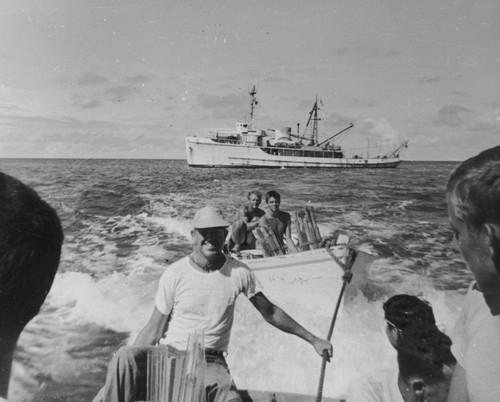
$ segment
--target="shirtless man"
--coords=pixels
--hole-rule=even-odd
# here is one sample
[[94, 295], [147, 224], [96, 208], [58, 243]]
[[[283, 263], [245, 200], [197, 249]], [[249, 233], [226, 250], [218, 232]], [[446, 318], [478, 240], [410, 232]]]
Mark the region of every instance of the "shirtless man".
[[289, 213], [280, 210], [280, 194], [277, 192], [272, 190], [267, 192], [265, 197], [268, 208], [265, 214], [260, 218], [259, 225], [262, 227], [271, 227], [277, 238], [282, 244], [285, 237], [288, 252], [297, 252], [299, 251], [291, 236], [291, 218]]
[[231, 239], [234, 244], [231, 251], [237, 253], [242, 249], [256, 249], [256, 239], [252, 232], [259, 224], [259, 220], [266, 212], [258, 207], [261, 203], [262, 195], [259, 191], [252, 190], [247, 194], [248, 201], [248, 205], [245, 206], [238, 211], [238, 219], [232, 224]]

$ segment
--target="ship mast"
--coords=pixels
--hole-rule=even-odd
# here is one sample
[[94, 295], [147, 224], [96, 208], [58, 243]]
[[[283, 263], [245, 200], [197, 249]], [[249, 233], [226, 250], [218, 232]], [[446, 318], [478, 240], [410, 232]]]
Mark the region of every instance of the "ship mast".
[[256, 96], [257, 93], [255, 85], [254, 85], [249, 93], [249, 96], [250, 94], [252, 98], [251, 100], [250, 119], [250, 123], [253, 123], [254, 113], [254, 108], [258, 103]]
[[312, 141], [315, 146], [319, 141], [318, 132], [318, 121], [322, 119], [318, 117], [318, 109], [319, 111], [318, 103], [318, 99], [316, 94], [316, 97], [315, 102], [312, 109], [309, 114], [309, 118], [306, 124], [306, 126], [304, 132], [304, 137], [305, 135], [308, 127], [312, 120], [312, 131], [310, 140]]

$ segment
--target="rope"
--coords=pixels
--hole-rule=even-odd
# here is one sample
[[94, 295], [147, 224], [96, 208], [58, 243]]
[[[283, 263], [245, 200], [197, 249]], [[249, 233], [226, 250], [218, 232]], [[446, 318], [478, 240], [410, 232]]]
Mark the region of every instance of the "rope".
[[[326, 340], [330, 341], [336, 321], [346, 286], [350, 283], [353, 275], [351, 269], [355, 259], [356, 254], [354, 249], [350, 248], [348, 250], [348, 255], [346, 264], [343, 264], [331, 251], [327, 246], [327, 250], [334, 260], [343, 268], [344, 272], [342, 277], [343, 283], [337, 301], [334, 314], [330, 326]], [[323, 387], [327, 361], [331, 361], [330, 360], [327, 350], [324, 350], [322, 357], [322, 364], [317, 395], [316, 402], [321, 402], [322, 398]]]

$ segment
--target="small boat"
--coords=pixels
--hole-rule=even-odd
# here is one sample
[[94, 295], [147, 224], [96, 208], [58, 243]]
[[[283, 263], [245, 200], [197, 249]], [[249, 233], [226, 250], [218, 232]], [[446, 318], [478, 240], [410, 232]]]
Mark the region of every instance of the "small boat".
[[[341, 293], [345, 278], [346, 266], [348, 266], [353, 277], [348, 279], [343, 296], [343, 303], [347, 303], [364, 291], [368, 280], [368, 268], [374, 257], [366, 251], [356, 250], [356, 256], [351, 266], [348, 261], [351, 248], [346, 243], [295, 253], [260, 258], [255, 256], [259, 251], [250, 250], [242, 252], [245, 264], [253, 270], [268, 293], [278, 295], [278, 299], [285, 303], [288, 295], [294, 300], [303, 297], [311, 302], [311, 298], [321, 300], [331, 300], [333, 306]], [[301, 296], [295, 293], [297, 282], [301, 283]]]
[[281, 294], [280, 298], [292, 294], [295, 301], [299, 296], [292, 290], [299, 280], [302, 285], [301, 293], [307, 298], [313, 295], [318, 298], [335, 301], [344, 287], [345, 294], [341, 295], [348, 301], [352, 299], [366, 287], [368, 278], [368, 267], [374, 258], [371, 254], [350, 245], [348, 236], [340, 234], [335, 238], [322, 237], [318, 226], [315, 212], [313, 207], [307, 206], [293, 212], [291, 218], [294, 228], [292, 236], [299, 252], [287, 254], [283, 241], [279, 241], [271, 228], [265, 227], [259, 227], [253, 230], [255, 236], [259, 245], [259, 249], [242, 250], [240, 256], [255, 273], [266, 290]]
[[[401, 162], [399, 155], [401, 150], [407, 147], [407, 141], [402, 142], [385, 154], [374, 156], [354, 154], [348, 157], [343, 149], [334, 143], [335, 138], [346, 132], [353, 127], [352, 122], [345, 128], [324, 140], [320, 141], [318, 135], [318, 123], [321, 119], [317, 116], [319, 108], [317, 97], [309, 116], [304, 133], [292, 133], [291, 127], [262, 130], [254, 128], [254, 109], [258, 102], [256, 98], [257, 91], [254, 86], [249, 93], [251, 97], [249, 120], [245, 121], [237, 121], [235, 129], [222, 129], [211, 131], [208, 137], [187, 136], [185, 141], [188, 165], [192, 167], [283, 168], [396, 168]], [[311, 134], [306, 134], [310, 128]]]

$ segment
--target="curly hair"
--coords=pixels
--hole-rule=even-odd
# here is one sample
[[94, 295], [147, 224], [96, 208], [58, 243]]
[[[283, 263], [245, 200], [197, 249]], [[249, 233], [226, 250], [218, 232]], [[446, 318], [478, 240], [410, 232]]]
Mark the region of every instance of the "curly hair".
[[435, 326], [435, 319], [431, 305], [427, 301], [423, 300], [416, 296], [405, 294], [398, 294], [388, 299], [383, 305], [384, 315], [385, 319], [394, 324], [399, 330], [403, 331], [407, 328], [413, 325], [424, 325]]
[[446, 368], [452, 368], [456, 365], [456, 360], [451, 351], [452, 340], [435, 326], [420, 326], [416, 325], [408, 328], [402, 334], [398, 341], [397, 345], [398, 357], [397, 357], [400, 374], [405, 381], [413, 376], [420, 376], [430, 383], [441, 381], [446, 378], [445, 374]]

